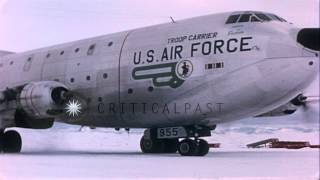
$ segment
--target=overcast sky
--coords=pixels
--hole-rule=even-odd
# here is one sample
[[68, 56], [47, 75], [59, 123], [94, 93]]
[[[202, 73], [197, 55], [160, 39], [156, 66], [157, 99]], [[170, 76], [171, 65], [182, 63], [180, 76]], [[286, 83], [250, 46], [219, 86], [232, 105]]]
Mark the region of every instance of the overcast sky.
[[261, 10], [275, 13], [281, 16], [300, 27], [314, 27], [319, 26], [319, 0], [219, 0], [0, 0], [0, 49], [5, 50], [19, 52], [32, 49], [61, 43], [104, 34], [131, 29], [164, 22], [169, 22], [171, 16], [178, 20], [179, 19], [220, 12], [239, 10]]

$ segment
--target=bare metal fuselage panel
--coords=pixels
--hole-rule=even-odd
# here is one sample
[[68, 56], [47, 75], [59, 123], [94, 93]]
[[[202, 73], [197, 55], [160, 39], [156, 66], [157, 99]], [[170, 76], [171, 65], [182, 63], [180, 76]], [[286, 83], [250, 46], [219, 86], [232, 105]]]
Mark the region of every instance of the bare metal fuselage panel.
[[[52, 47], [0, 57], [0, 91], [38, 81], [59, 81], [86, 98], [88, 105], [88, 117], [80, 121], [68, 123], [94, 126], [111, 127], [157, 127], [176, 126], [196, 124], [210, 125], [257, 115], [271, 110], [287, 102], [300, 92], [315, 76], [318, 62], [315, 58], [313, 53], [306, 51], [298, 45], [290, 34], [291, 25], [274, 22], [266, 23], [249, 23], [224, 25], [225, 20], [229, 13], [186, 20], [177, 23], [165, 24], [73, 42]], [[314, 66], [308, 65], [309, 61], [314, 61]]]

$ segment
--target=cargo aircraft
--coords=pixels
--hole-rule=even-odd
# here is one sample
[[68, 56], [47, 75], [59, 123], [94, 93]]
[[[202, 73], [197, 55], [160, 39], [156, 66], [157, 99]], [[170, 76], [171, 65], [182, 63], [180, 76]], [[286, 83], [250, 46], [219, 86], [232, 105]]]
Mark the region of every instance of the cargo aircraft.
[[95, 127], [122, 128], [146, 128], [140, 142], [142, 153], [179, 153], [184, 156], [205, 156], [209, 150], [209, 144], [201, 137], [208, 137], [218, 124], [250, 117], [280, 116], [294, 113], [300, 107], [305, 106], [309, 99], [303, 92], [306, 87], [314, 80], [319, 70], [319, 28], [298, 28], [275, 14], [255, 11], [240, 11], [210, 15], [106, 35], [20, 53], [1, 51], [0, 56], [0, 151], [4, 153], [19, 153], [22, 148], [22, 140], [18, 132], [7, 128], [14, 127], [36, 129], [46, 129], [51, 127], [55, 121], [76, 125]]

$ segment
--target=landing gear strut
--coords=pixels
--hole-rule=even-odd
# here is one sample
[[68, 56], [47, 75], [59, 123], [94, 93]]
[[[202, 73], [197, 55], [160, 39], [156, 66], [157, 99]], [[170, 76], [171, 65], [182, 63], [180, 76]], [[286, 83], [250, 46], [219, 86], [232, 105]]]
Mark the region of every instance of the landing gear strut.
[[9, 153], [18, 153], [21, 151], [22, 143], [21, 137], [18, 132], [17, 132], [13, 130], [8, 131], [4, 132], [4, 130], [0, 130], [0, 152]]
[[[183, 156], [205, 156], [209, 151], [209, 146], [208, 142], [202, 139], [199, 139], [199, 137], [210, 136], [212, 128], [208, 128], [204, 127], [200, 128], [194, 127], [175, 127], [173, 128], [147, 129], [144, 134], [140, 141], [140, 145], [142, 152], [147, 153], [176, 153], [177, 151]], [[184, 138], [184, 139], [179, 142], [179, 138]]]

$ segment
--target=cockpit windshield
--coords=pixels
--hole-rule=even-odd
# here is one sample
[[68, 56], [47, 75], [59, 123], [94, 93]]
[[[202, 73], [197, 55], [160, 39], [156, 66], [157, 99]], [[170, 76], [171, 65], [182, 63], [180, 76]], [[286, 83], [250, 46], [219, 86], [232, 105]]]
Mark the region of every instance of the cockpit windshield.
[[288, 22], [286, 20], [276, 15], [272, 14], [268, 14], [269, 18], [270, 16], [272, 20], [273, 20], [284, 22]]
[[248, 22], [265, 22], [274, 21], [287, 22], [284, 19], [276, 15], [272, 14], [268, 14], [260, 12], [244, 12], [242, 13], [238, 13], [230, 15], [227, 20], [226, 23], [227, 24], [241, 23]]
[[242, 14], [240, 17], [239, 21], [237, 22], [249, 22], [251, 17], [251, 14]]
[[254, 14], [263, 21], [271, 21], [271, 18], [266, 15], [262, 13], [256, 13], [258, 14]]

